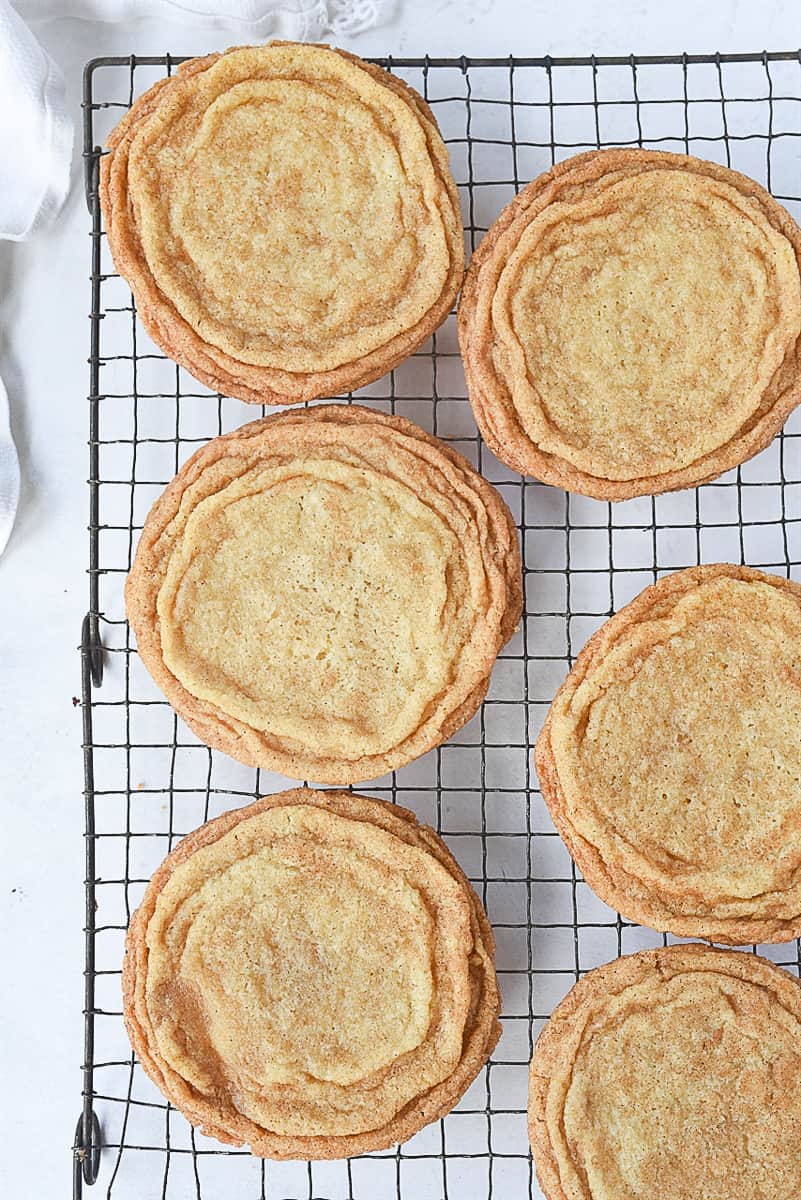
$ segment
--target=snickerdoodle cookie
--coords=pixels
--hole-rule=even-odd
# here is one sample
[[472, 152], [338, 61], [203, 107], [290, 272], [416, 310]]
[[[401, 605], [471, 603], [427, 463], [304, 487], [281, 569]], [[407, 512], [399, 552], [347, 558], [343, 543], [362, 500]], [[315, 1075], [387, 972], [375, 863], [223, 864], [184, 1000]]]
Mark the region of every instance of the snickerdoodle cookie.
[[479, 900], [439, 837], [405, 809], [351, 793], [298, 789], [271, 796], [205, 824], [180, 842], [157, 870], [130, 925], [123, 974], [124, 1016], [131, 1040], [144, 1069], [171, 1102], [207, 1134], [270, 1158], [336, 1158], [386, 1148], [450, 1111], [490, 1055], [500, 1031], [492, 933]]
[[801, 232], [787, 212], [756, 182], [727, 168], [691, 157], [631, 148], [586, 153], [561, 163], [529, 184], [499, 217], [474, 254], [460, 302], [460, 338], [472, 407], [488, 447], [514, 469], [575, 492], [610, 501], [693, 486], [743, 462], [766, 446], [801, 399]]
[[793, 1200], [801, 1194], [801, 987], [796, 977], [760, 957], [697, 945], [674, 946], [624, 957], [587, 973], [556, 1008], [535, 1047], [530, 1074], [529, 1130], [538, 1176], [547, 1200], [764, 1200]]
[[736, 944], [785, 941], [801, 935], [801, 584], [745, 567], [722, 564], [684, 570], [661, 579], [608, 621], [589, 641], [553, 702], [537, 744], [535, 758], [542, 790], [556, 825], [588, 883], [604, 901], [631, 920], [680, 935]]
[[275, 414], [211, 441], [187, 462], [148, 515], [126, 587], [127, 610], [142, 660], [177, 711], [202, 740], [245, 763], [322, 783], [347, 783], [376, 778], [439, 745], [474, 714], [485, 695], [495, 658], [518, 624], [522, 602], [520, 550], [511, 514], [497, 492], [459, 455], [409, 421], [357, 406], [330, 405]]
[[118, 271], [129, 281], [143, 325], [163, 351], [211, 388], [247, 401], [281, 404], [340, 394], [381, 376], [413, 351], [447, 317], [463, 279], [464, 247], [458, 195], [435, 119], [422, 98], [398, 78], [347, 53], [326, 46], [275, 42], [190, 60], [139, 98], [111, 135], [101, 165], [100, 192], [110, 250]]

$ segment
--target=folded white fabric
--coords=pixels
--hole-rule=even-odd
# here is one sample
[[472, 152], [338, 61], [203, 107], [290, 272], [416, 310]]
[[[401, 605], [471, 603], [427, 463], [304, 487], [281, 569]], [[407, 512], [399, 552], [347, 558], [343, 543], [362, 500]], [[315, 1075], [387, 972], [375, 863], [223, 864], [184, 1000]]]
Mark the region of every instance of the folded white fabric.
[[190, 20], [195, 27], [235, 30], [256, 39], [274, 35], [301, 40], [311, 40], [327, 34], [356, 34], [385, 21], [394, 7], [394, 0], [16, 0], [16, 8], [29, 20], [69, 16], [105, 21], [118, 21], [141, 17], [159, 17], [177, 22]]
[[[22, 17], [32, 20], [71, 16], [108, 22], [145, 17], [191, 22], [194, 27], [228, 30], [244, 40], [260, 40], [271, 35], [301, 40], [358, 33], [388, 18], [395, 0], [17, 0], [14, 9], [8, 0], [0, 0], [0, 153], [0, 239], [24, 240], [49, 223], [58, 213], [68, 193], [74, 131], [72, 119], [66, 108], [63, 75], [40, 45]], [[19, 493], [19, 465], [10, 429], [7, 394], [0, 378], [0, 555], [5, 547], [13, 524]]]
[[50, 221], [58, 212], [67, 194], [73, 137], [73, 123], [66, 109], [63, 76], [7, 0], [0, 0], [0, 110], [5, 116], [0, 122], [0, 239], [23, 240]]
[[[53, 219], [60, 209], [69, 190], [73, 124], [66, 110], [63, 78], [57, 67], [41, 48], [37, 40], [7, 0], [0, 0], [0, 129], [0, 239], [23, 240]], [[5, 548], [13, 525], [19, 494], [20, 479], [18, 458], [11, 434], [7, 393], [0, 378], [0, 555]]]
[[0, 555], [4, 551], [12, 529], [18, 504], [20, 485], [20, 473], [17, 452], [11, 435], [7, 395], [1, 379], [0, 382]]

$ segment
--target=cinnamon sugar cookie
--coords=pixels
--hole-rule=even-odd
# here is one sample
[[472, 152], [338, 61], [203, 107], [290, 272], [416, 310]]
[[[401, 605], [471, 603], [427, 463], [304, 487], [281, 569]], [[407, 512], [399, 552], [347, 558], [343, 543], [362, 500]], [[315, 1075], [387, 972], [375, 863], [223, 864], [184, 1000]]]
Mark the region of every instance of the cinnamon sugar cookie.
[[356, 406], [335, 405], [281, 412], [211, 441], [186, 463], [147, 518], [126, 587], [127, 610], [142, 660], [173, 706], [202, 740], [243, 762], [322, 783], [356, 782], [378, 777], [440, 744], [474, 714], [485, 695], [495, 658], [518, 624], [522, 603], [521, 555], [511, 514], [497, 492], [458, 454], [408, 421]]
[[787, 212], [758, 183], [729, 169], [691, 157], [631, 148], [590, 152], [562, 162], [527, 186], [499, 217], [474, 254], [459, 305], [460, 340], [472, 407], [483, 438], [496, 455], [516, 470], [565, 489], [601, 499], [615, 500], [693, 486], [742, 463], [769, 444], [801, 397], [801, 232]]
[[801, 584], [745, 567], [722, 564], [692, 568], [664, 577], [608, 621], [588, 642], [553, 702], [536, 747], [535, 759], [543, 794], [558, 829], [591, 888], [628, 919], [676, 934], [735, 944], [786, 941], [801, 935]]
[[211, 821], [182, 840], [157, 870], [130, 925], [123, 975], [124, 1012], [127, 1029], [144, 1069], [169, 1100], [208, 1135], [270, 1158], [337, 1158], [386, 1148], [450, 1111], [490, 1055], [500, 1032], [492, 934], [479, 900], [440, 839], [405, 809], [351, 793], [297, 789], [271, 796]]
[[801, 987], [796, 977], [760, 957], [698, 945], [679, 945], [627, 956], [587, 973], [555, 1010], [535, 1046], [530, 1075], [529, 1130], [538, 1177], [547, 1200], [789, 1200], [801, 1195]]
[[379, 378], [414, 350], [447, 317], [462, 281], [464, 250], [458, 195], [434, 117], [421, 97], [396, 77], [347, 53], [326, 46], [275, 42], [190, 60], [139, 98], [111, 135], [101, 164], [100, 193], [110, 249], [118, 271], [130, 283], [143, 326], [165, 352], [212, 389], [256, 403], [281, 404], [340, 394]]

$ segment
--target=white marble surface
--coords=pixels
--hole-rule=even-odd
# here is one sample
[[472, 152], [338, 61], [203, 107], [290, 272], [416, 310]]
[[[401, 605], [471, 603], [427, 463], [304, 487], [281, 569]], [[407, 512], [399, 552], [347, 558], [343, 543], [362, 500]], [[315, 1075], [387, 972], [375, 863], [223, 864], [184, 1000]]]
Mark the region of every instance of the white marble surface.
[[[89, 241], [86, 210], [77, 170], [72, 192], [58, 226], [28, 245], [0, 244], [0, 367], [10, 395], [13, 425], [23, 465], [23, 494], [17, 524], [0, 567], [0, 793], [3, 821], [0, 926], [4, 983], [0, 994], [1, 1106], [5, 1149], [0, 1166], [0, 1193], [9, 1199], [67, 1196], [70, 1183], [70, 1145], [79, 1104], [82, 1021], [83, 827], [80, 710], [72, 705], [80, 687], [77, 645], [87, 599], [86, 466]], [[785, 0], [648, 3], [584, 3], [568, 0], [402, 0], [394, 23], [348, 43], [361, 54], [456, 55], [653, 53], [786, 49], [801, 46], [801, 7]], [[81, 69], [87, 58], [108, 53], [198, 53], [227, 43], [184, 27], [142, 23], [108, 28], [62, 19], [41, 29], [41, 36], [66, 73], [71, 102], [78, 113]]]

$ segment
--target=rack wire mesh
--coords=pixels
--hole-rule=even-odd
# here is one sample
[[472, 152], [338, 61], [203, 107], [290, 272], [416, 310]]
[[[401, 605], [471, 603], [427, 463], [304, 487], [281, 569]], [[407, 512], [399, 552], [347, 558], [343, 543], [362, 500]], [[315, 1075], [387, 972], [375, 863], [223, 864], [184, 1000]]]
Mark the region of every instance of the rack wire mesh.
[[[539, 1194], [525, 1135], [526, 1075], [534, 1039], [553, 1007], [583, 972], [620, 954], [673, 940], [625, 921], [598, 900], [577, 874], [539, 795], [530, 753], [549, 701], [584, 640], [616, 609], [665, 572], [703, 562], [730, 560], [801, 578], [801, 409], [766, 452], [703, 488], [611, 505], [569, 495], [508, 472], [481, 444], [468, 405], [452, 317], [410, 360], [356, 396], [369, 405], [408, 416], [461, 450], [501, 491], [518, 520], [524, 550], [526, 607], [522, 626], [497, 663], [484, 709], [449, 743], [396, 773], [359, 788], [404, 804], [441, 832], [482, 897], [496, 932], [504, 1033], [491, 1062], [450, 1116], [394, 1150], [337, 1163], [266, 1163], [201, 1136], [163, 1099], [133, 1058], [121, 1020], [120, 971], [125, 928], [152, 871], [179, 837], [210, 817], [287, 785], [285, 779], [244, 767], [202, 745], [171, 711], [141, 666], [124, 615], [122, 588], [142, 522], [152, 502], [187, 457], [207, 439], [257, 417], [260, 410], [208, 391], [158, 351], [140, 326], [130, 292], [110, 263], [97, 199], [97, 171], [105, 136], [138, 94], [182, 60], [169, 56], [95, 59], [86, 66], [84, 93], [86, 192], [91, 218], [89, 608], [82, 635], [84, 746], [86, 781], [86, 951], [83, 1104], [74, 1147], [73, 1193], [96, 1181], [110, 1200], [385, 1200], [485, 1200]], [[801, 52], [736, 55], [549, 59], [380, 59], [426, 96], [442, 128], [462, 198], [468, 246], [472, 249], [515, 191], [555, 161], [592, 147], [633, 145], [689, 152], [730, 165], [758, 179], [801, 220]], [[761, 949], [794, 973], [801, 972], [801, 943]]]

